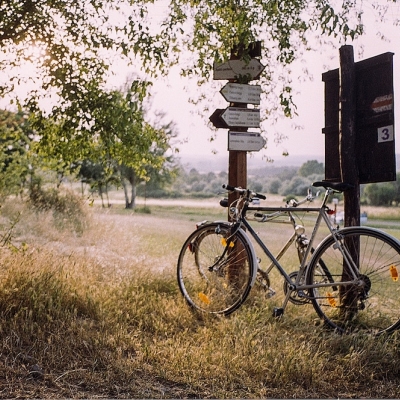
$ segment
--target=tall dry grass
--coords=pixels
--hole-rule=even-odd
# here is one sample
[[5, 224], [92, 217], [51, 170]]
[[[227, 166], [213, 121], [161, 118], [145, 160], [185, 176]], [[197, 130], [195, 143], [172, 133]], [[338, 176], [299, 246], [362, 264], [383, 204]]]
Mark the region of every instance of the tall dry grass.
[[[271, 315], [275, 300], [265, 300], [262, 293], [255, 290], [250, 300], [229, 318], [214, 318], [193, 314], [186, 306], [178, 290], [175, 275], [176, 260], [183, 240], [194, 227], [194, 220], [206, 219], [204, 211], [180, 209], [163, 212], [161, 207], [149, 215], [137, 214], [120, 209], [88, 211], [87, 230], [79, 234], [70, 229], [62, 229], [52, 221], [51, 215], [37, 214], [17, 203], [3, 204], [1, 219], [2, 233], [9, 232], [10, 240], [3, 243], [0, 256], [0, 397], [81, 398], [93, 397], [134, 398], [396, 398], [400, 388], [400, 339], [398, 335], [376, 338], [358, 335], [339, 336], [323, 329], [310, 306], [290, 306], [283, 319], [275, 320]], [[281, 282], [277, 281], [276, 287], [279, 291]]]

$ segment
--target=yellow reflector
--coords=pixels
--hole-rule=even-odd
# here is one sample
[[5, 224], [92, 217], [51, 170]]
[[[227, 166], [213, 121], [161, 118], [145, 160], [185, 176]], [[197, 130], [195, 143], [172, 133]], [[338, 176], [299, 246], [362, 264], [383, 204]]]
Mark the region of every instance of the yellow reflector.
[[331, 293], [327, 293], [328, 299], [328, 303], [329, 301], [330, 306], [335, 307], [336, 307], [336, 301], [332, 294]]
[[398, 273], [397, 268], [393, 265], [389, 268], [391, 276], [393, 281], [398, 281]]
[[199, 299], [204, 303], [208, 305], [209, 303], [210, 305], [210, 301], [207, 295], [202, 292], [201, 291], [198, 295]]
[[[226, 247], [227, 245], [227, 240], [225, 238], [221, 238], [221, 243], [223, 247]], [[234, 243], [232, 240], [229, 244], [229, 247], [234, 247]]]

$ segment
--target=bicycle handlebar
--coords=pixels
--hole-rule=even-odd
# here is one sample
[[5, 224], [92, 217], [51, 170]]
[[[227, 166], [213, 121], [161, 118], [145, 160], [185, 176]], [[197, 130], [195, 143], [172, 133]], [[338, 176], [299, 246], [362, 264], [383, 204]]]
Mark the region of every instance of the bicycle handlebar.
[[257, 197], [263, 200], [267, 199], [266, 198], [266, 196], [262, 194], [254, 192], [251, 191], [247, 189], [239, 188], [229, 185], [224, 185], [226, 184], [222, 185], [223, 188], [229, 191], [233, 191], [239, 193], [240, 195], [244, 195], [248, 194], [250, 198]]
[[310, 191], [307, 196], [302, 200], [300, 201], [292, 200], [288, 203], [288, 207], [289, 205], [292, 207], [297, 207], [307, 202], [311, 202], [316, 198], [318, 197], [320, 192], [318, 191], [314, 197], [311, 193]]

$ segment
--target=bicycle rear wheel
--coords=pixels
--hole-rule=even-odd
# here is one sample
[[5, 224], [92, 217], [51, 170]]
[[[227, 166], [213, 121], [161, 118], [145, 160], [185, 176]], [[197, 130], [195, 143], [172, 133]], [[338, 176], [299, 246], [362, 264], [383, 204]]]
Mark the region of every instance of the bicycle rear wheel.
[[[358, 331], [363, 331], [378, 335], [384, 332], [392, 332], [400, 327], [400, 283], [398, 276], [400, 269], [400, 245], [397, 240], [383, 232], [368, 227], [350, 227], [344, 229], [340, 232], [340, 247], [332, 237], [325, 239], [316, 251], [311, 261], [307, 274], [307, 284], [326, 283], [327, 286], [310, 289], [309, 293], [314, 307], [317, 313], [326, 323], [330, 327], [342, 333]], [[358, 279], [352, 284], [344, 286], [338, 283], [352, 280], [349, 275], [343, 255], [339, 248], [343, 248], [347, 253], [352, 255], [353, 260], [358, 269]], [[325, 269], [321, 268], [320, 262], [323, 258]]]
[[257, 269], [251, 244], [242, 232], [238, 231], [231, 235], [230, 225], [226, 223], [211, 223], [199, 228], [189, 236], [183, 246], [178, 259], [177, 272], [178, 283], [181, 292], [190, 306], [202, 312], [227, 315], [238, 309], [246, 299], [254, 282]]

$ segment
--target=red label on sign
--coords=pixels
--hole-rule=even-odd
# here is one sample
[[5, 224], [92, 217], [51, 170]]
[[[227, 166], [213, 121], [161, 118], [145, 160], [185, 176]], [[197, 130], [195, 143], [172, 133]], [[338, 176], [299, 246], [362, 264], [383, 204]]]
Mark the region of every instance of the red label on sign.
[[393, 104], [393, 94], [388, 94], [390, 95], [380, 96], [376, 98], [375, 99], [371, 105], [372, 110], [377, 113], [392, 110]]

